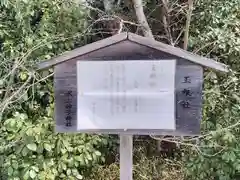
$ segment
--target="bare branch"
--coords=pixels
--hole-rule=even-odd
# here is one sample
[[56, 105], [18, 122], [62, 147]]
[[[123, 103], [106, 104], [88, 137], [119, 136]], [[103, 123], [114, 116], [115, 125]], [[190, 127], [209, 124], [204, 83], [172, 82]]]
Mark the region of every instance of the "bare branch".
[[178, 41], [181, 36], [183, 32], [183, 28], [178, 35], [178, 36], [174, 42], [174, 46], [173, 44], [174, 47], [178, 42]]
[[183, 49], [187, 50], [188, 44], [189, 35], [189, 31], [191, 19], [193, 8], [193, 0], [188, 0], [188, 4], [189, 8], [187, 15], [186, 26], [185, 28], [184, 39]]
[[8, 106], [10, 101], [23, 90], [30, 81], [32, 77], [31, 74], [28, 78], [20, 88], [15, 92], [7, 99], [1, 103], [1, 108], [0, 112], [1, 110], [0, 114], [2, 114], [7, 106]]

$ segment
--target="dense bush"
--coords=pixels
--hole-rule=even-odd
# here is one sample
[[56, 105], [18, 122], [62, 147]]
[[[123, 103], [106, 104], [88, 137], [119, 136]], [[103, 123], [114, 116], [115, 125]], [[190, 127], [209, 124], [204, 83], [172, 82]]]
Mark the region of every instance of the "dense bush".
[[87, 28], [86, 17], [87, 10], [74, 1], [64, 1], [34, 0], [28, 1], [24, 0], [0, 1], [0, 48], [1, 56], [0, 72], [1, 76], [0, 83], [1, 112], [0, 131], [0, 177], [3, 179], [67, 179], [81, 179], [88, 174], [93, 166], [104, 161], [104, 149], [109, 147], [109, 138], [95, 135], [58, 134], [54, 132], [54, 115], [52, 79], [52, 70], [47, 70], [39, 74], [35, 70], [36, 63], [50, 58], [65, 51], [85, 43], [84, 32]]
[[54, 179], [58, 178], [67, 179], [82, 179], [84, 174], [88, 174], [94, 164], [105, 161], [105, 160], [100, 151], [103, 147], [108, 145], [108, 142], [106, 138], [98, 136], [89, 136], [84, 134], [74, 135], [57, 134], [53, 132], [53, 127], [52, 118], [46, 116], [38, 119], [34, 122], [24, 114], [16, 113], [13, 118], [9, 118], [4, 122], [4, 126], [1, 130], [1, 138], [5, 139], [1, 143], [1, 147], [0, 151], [1, 155], [2, 176], [6, 176], [10, 179]]
[[206, 92], [205, 95], [205, 103], [202, 126], [202, 136], [200, 142], [195, 146], [197, 147], [191, 149], [191, 151], [187, 150], [184, 157], [186, 164], [186, 171], [190, 178], [202, 180], [204, 179], [235, 180], [239, 179], [240, 167], [240, 147], [238, 143], [240, 139], [239, 122], [240, 115], [239, 86], [240, 81], [235, 77], [229, 77], [226, 84], [225, 82], [220, 88], [218, 84], [205, 87]]
[[195, 8], [191, 25], [191, 33], [190, 44], [194, 52], [201, 53], [210, 57], [214, 58], [231, 66], [234, 70], [239, 71], [240, 64], [238, 60], [240, 56], [240, 10], [239, 12], [240, 4], [240, 0], [231, 0], [227, 1], [219, 0], [199, 0], [201, 1], [196, 1]]
[[[233, 72], [226, 75], [218, 74], [207, 71], [205, 74], [204, 101], [204, 105], [202, 127], [202, 132], [203, 136], [200, 142], [194, 151], [187, 152], [185, 158], [187, 164], [186, 169], [190, 179], [197, 179], [201, 180], [205, 179], [222, 180], [236, 180], [240, 178], [240, 148], [239, 144], [240, 136], [239, 126], [240, 112], [240, 84], [239, 73]], [[213, 58], [224, 63], [228, 64], [233, 71], [239, 71], [240, 65], [239, 61], [240, 53], [240, 10], [240, 1], [236, 0], [225, 1], [205, 0], [197, 1], [193, 18], [191, 32], [191, 47], [194, 51]]]
[[[51, 58], [75, 47], [87, 43], [86, 36], [88, 32], [88, 15], [92, 14], [81, 5], [81, 1], [35, 0], [2, 0], [0, 4], [0, 99], [0, 178], [5, 179], [81, 179], [85, 178], [96, 179], [118, 179], [119, 173], [118, 162], [101, 167], [97, 166], [105, 160], [106, 155], [110, 152], [114, 141], [107, 136], [103, 136], [79, 134], [59, 134], [54, 132], [53, 105], [52, 69], [41, 72], [36, 72], [35, 66], [37, 62]], [[224, 75], [206, 70], [204, 89], [204, 103], [202, 127], [202, 135], [198, 144], [182, 144], [181, 154], [183, 158], [168, 159], [147, 153], [144, 145], [136, 149], [135, 155], [134, 178], [139, 179], [161, 179], [234, 180], [240, 179], [240, 147], [238, 143], [240, 136], [239, 128], [240, 110], [240, 86], [239, 73], [233, 72]], [[200, 0], [195, 2], [191, 25], [189, 42], [189, 49], [200, 54], [214, 58], [229, 65], [235, 71], [239, 71], [240, 43], [240, 0], [225, 1], [221, 0]], [[161, 23], [161, 5], [156, 1], [147, 0], [145, 8], [154, 33], [159, 40], [166, 41], [166, 33]], [[171, 14], [171, 29], [174, 40], [178, 35], [184, 25], [185, 17], [185, 1], [173, 1], [171, 7], [174, 9]], [[122, 19], [132, 21], [134, 13], [130, 1], [122, 1], [125, 7], [117, 11], [124, 14]], [[134, 31], [138, 28], [131, 24], [123, 28]], [[104, 10], [99, 0], [95, 7]], [[113, 156], [118, 156], [115, 145]], [[97, 13], [101, 12], [97, 18], [104, 14], [100, 9]], [[182, 45], [179, 39], [175, 45]], [[176, 12], [180, 17], [174, 17]], [[100, 30], [92, 30], [96, 33]], [[91, 22], [97, 20], [92, 18]], [[111, 161], [115, 161], [115, 157]]]

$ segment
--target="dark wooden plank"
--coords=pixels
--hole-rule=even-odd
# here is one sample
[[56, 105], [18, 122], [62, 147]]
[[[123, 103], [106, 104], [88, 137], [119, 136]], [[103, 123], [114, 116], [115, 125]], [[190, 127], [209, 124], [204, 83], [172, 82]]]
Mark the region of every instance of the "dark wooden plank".
[[72, 61], [83, 60], [89, 60], [93, 61], [104, 60], [104, 61], [111, 60], [146, 60], [163, 59], [167, 60], [168, 59], [172, 60], [173, 59], [179, 59], [176, 64], [181, 65], [193, 65], [196, 63], [182, 59], [174, 55], [171, 55], [167, 53], [145, 46], [140, 45], [136, 43], [129, 41], [122, 41], [107, 48], [103, 48], [81, 56], [75, 57], [77, 58], [72, 59]]
[[[133, 60], [160, 59], [173, 59], [177, 56], [170, 56], [166, 53], [157, 51], [148, 47], [137, 44], [132, 45], [130, 41], [124, 41], [110, 47], [95, 51], [88, 54], [55, 66], [55, 101], [56, 131], [61, 132], [78, 132], [76, 128], [77, 118], [77, 99], [76, 60], [116, 60], [129, 59]], [[117, 134], [121, 133], [126, 134], [141, 134], [170, 135], [198, 135], [200, 130], [201, 111], [202, 67], [194, 64], [189, 61], [183, 60], [182, 59], [177, 61], [176, 80], [176, 123], [177, 129], [174, 131], [156, 129], [151, 131], [142, 129], [140, 130], [129, 130], [125, 131], [120, 129], [116, 130], [98, 130], [100, 131], [85, 130], [80, 132], [97, 133], [104, 133]], [[187, 111], [184, 110], [179, 102], [185, 99], [182, 93], [183, 89], [192, 87], [195, 93], [191, 110]], [[72, 127], [65, 127], [66, 123], [66, 105], [65, 101], [68, 100], [64, 94], [64, 92], [68, 92], [70, 90], [74, 96], [71, 100], [72, 106], [71, 112], [72, 120]], [[180, 83], [183, 77], [188, 75], [193, 77], [191, 84], [183, 84]]]
[[[201, 85], [201, 80], [199, 83], [193, 90], [196, 93], [195, 98], [198, 98], [193, 100], [194, 106], [186, 111], [179, 102], [176, 106], [176, 127], [177, 127], [176, 131], [162, 130], [158, 129], [154, 130], [143, 130], [145, 129], [137, 130], [126, 130], [128, 131], [120, 130], [103, 130], [95, 131], [93, 132], [116, 134], [120, 133], [127, 134], [141, 134], [170, 135], [198, 135], [200, 131], [201, 109], [201, 91], [200, 93]], [[77, 93], [76, 86], [73, 85], [76, 80], [75, 76], [70, 76], [73, 78], [69, 80], [70, 84], [65, 82], [65, 79], [63, 83], [61, 78], [57, 79], [55, 87], [58, 87], [55, 92], [56, 96], [55, 95], [56, 101], [55, 99], [56, 107], [56, 130], [59, 132], [68, 132], [70, 131], [77, 132], [76, 128], [77, 118]], [[66, 98], [63, 92], [68, 92], [70, 89], [73, 95], [71, 115], [73, 127], [66, 127], [66, 112], [65, 114], [66, 109], [65, 105]], [[180, 101], [186, 98], [182, 95], [182, 91], [184, 90], [183, 86], [179, 85], [176, 80], [176, 84], [179, 89], [176, 89], [176, 103]], [[182, 70], [181, 70], [176, 74], [183, 78]], [[91, 132], [93, 130], [86, 130], [80, 132]], [[73, 67], [69, 67], [70, 70]], [[185, 68], [184, 72], [187, 72]], [[63, 68], [62, 66], [59, 70]], [[185, 73], [188, 75], [190, 73]]]
[[76, 130], [77, 124], [77, 98], [76, 71], [74, 63], [68, 62], [70, 63], [64, 63], [59, 65], [54, 68], [54, 85], [55, 107], [55, 119], [56, 123], [55, 130], [58, 132], [71, 132]]
[[152, 39], [137, 35], [132, 33], [128, 33], [128, 39], [133, 42], [139, 43], [139, 44], [147, 46], [163, 52], [171, 54], [187, 60], [191, 61], [200, 65], [215, 69], [216, 70], [220, 71], [227, 72], [229, 71], [228, 66], [222, 63], [215, 61], [212, 59], [206, 58], [182, 49], [172, 46], [162, 43], [158, 41], [152, 40]]
[[[155, 41], [145, 37], [140, 36], [136, 34], [130, 33], [126, 33], [124, 32], [96, 42], [77, 48], [71, 51], [67, 52], [52, 59], [47, 61], [42, 62], [38, 64], [38, 68], [41, 69], [47, 68], [54, 65], [70, 60], [78, 56], [79, 56], [107, 47], [109, 47], [124, 40], [129, 41], [140, 44], [143, 46], [145, 46], [167, 53], [169, 57], [169, 55], [173, 55], [181, 58], [186, 59], [195, 63], [221, 71], [226, 72], [230, 71], [229, 70], [227, 65], [220, 63], [211, 59], [200, 56], [184, 50], [179, 48], [174, 47], [160, 42], [159, 41]], [[126, 47], [121, 47], [127, 50], [129, 49]], [[121, 49], [117, 49], [117, 51], [121, 51]]]
[[165, 135], [180, 136], [199, 136], [199, 134], [197, 132], [196, 134], [187, 132], [185, 131], [177, 130], [179, 129], [172, 131], [173, 130], [155, 129], [148, 130], [146, 129], [129, 129], [125, 130], [121, 129], [99, 129], [97, 130], [87, 129], [79, 131], [78, 131], [75, 129], [69, 131], [62, 127], [63, 128], [59, 128], [57, 132], [63, 133], [66, 132], [79, 133], [98, 134], [115, 134], [135, 135], [160, 135], [167, 136]]
[[128, 60], [126, 59], [133, 60], [140, 60], [153, 59], [157, 59], [161, 56], [161, 59], [173, 59], [171, 55], [170, 57], [169, 54], [163, 52], [157, 51], [154, 49], [144, 46], [131, 42], [126, 40], [110, 46], [107, 48], [103, 48], [81, 56], [75, 58], [74, 61], [79, 60]]
[[193, 65], [178, 65], [176, 71], [175, 87], [176, 97], [176, 123], [177, 129], [183, 132], [185, 132], [189, 134], [199, 134], [200, 132], [200, 124], [202, 116], [202, 94], [203, 74], [203, 70], [201, 66]]

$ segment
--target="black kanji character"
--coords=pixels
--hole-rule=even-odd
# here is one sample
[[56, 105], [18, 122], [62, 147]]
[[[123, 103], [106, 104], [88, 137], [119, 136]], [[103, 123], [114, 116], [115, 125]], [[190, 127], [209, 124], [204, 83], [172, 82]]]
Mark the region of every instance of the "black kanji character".
[[185, 76], [184, 78], [184, 82], [182, 83], [191, 83], [191, 81], [190, 76]]
[[188, 101], [182, 101], [181, 104], [183, 107], [184, 108], [190, 108], [190, 102]]
[[67, 96], [73, 96], [72, 93], [72, 91], [70, 90], [65, 93]]
[[71, 121], [72, 119], [72, 117], [68, 115], [68, 117], [67, 115], [65, 119], [68, 121]]
[[67, 109], [71, 109], [72, 107], [72, 105], [70, 104], [66, 104], [65, 107]]
[[66, 116], [66, 118], [65, 118], [67, 122], [66, 121], [66, 126], [71, 126], [71, 122], [72, 118], [71, 116]]
[[181, 92], [187, 96], [192, 96], [192, 94], [191, 90], [187, 89], [183, 89], [185, 90], [181, 90], [183, 91]]

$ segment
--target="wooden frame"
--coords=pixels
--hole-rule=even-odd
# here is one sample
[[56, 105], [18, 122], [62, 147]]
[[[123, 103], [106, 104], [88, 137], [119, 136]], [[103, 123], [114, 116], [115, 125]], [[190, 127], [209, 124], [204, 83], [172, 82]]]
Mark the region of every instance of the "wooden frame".
[[211, 59], [200, 56], [184, 50], [179, 48], [174, 47], [154, 40], [131, 33], [128, 33], [124, 32], [102, 40], [92, 43], [65, 53], [64, 54], [50, 60], [43, 62], [39, 63], [38, 68], [42, 69], [57, 65], [57, 64], [62, 63], [77, 57], [77, 56], [81, 56], [94, 51], [107, 47], [125, 40], [128, 40], [151, 48], [177, 56], [190, 61], [197, 64], [214, 69], [220, 71], [224, 72], [228, 72], [229, 70], [227, 65], [218, 62]]
[[[228, 72], [229, 70], [227, 65], [215, 61], [166, 44], [144, 37], [131, 33], [120, 33], [120, 34], [95, 42], [73, 50], [50, 60], [39, 63], [38, 68], [43, 69], [54, 66], [54, 83], [55, 109], [56, 131], [61, 132], [73, 132], [111, 134], [120, 134], [120, 179], [132, 179], [132, 154], [133, 142], [132, 135], [138, 134], [141, 135], [162, 135], [185, 136], [194, 136], [200, 134], [200, 123], [202, 115], [202, 97], [203, 75], [203, 67], [209, 68], [223, 72]], [[103, 61], [134, 60], [138, 61], [145, 60], [162, 60], [164, 59], [169, 60], [174, 58], [177, 62], [175, 73], [175, 110], [176, 130], [152, 129], [107, 129], [91, 130], [89, 129], [77, 131], [77, 95], [80, 91], [77, 87], [77, 70], [76, 66], [78, 61]]]
[[[200, 124], [201, 118], [203, 74], [203, 68], [205, 67], [224, 72], [230, 71], [226, 65], [207, 58], [196, 55], [184, 50], [161, 43], [148, 38], [131, 33], [120, 33], [120, 34], [95, 42], [73, 50], [50, 60], [42, 62], [38, 65], [39, 69], [42, 69], [54, 66], [55, 103], [56, 103], [55, 109], [56, 129], [59, 132], [78, 132], [74, 127], [76, 126], [77, 112], [77, 78], [76, 61], [87, 61], [130, 60], [149, 60], [176, 59], [177, 61], [175, 82], [176, 114], [176, 130], [172, 131], [162, 129], [144, 130], [133, 130], [129, 129], [126, 131], [122, 129], [108, 130], [90, 130], [82, 131], [80, 132], [95, 133], [120, 134], [140, 134], [169, 135], [188, 135], [199, 135], [200, 131]], [[72, 120], [71, 127], [63, 128], [63, 118]], [[183, 82], [185, 77], [191, 77], [192, 84], [186, 83], [183, 85], [178, 82]], [[189, 87], [192, 91], [192, 97], [189, 96]], [[192, 103], [191, 108], [188, 107], [188, 100]], [[183, 110], [184, 105], [187, 110]]]

